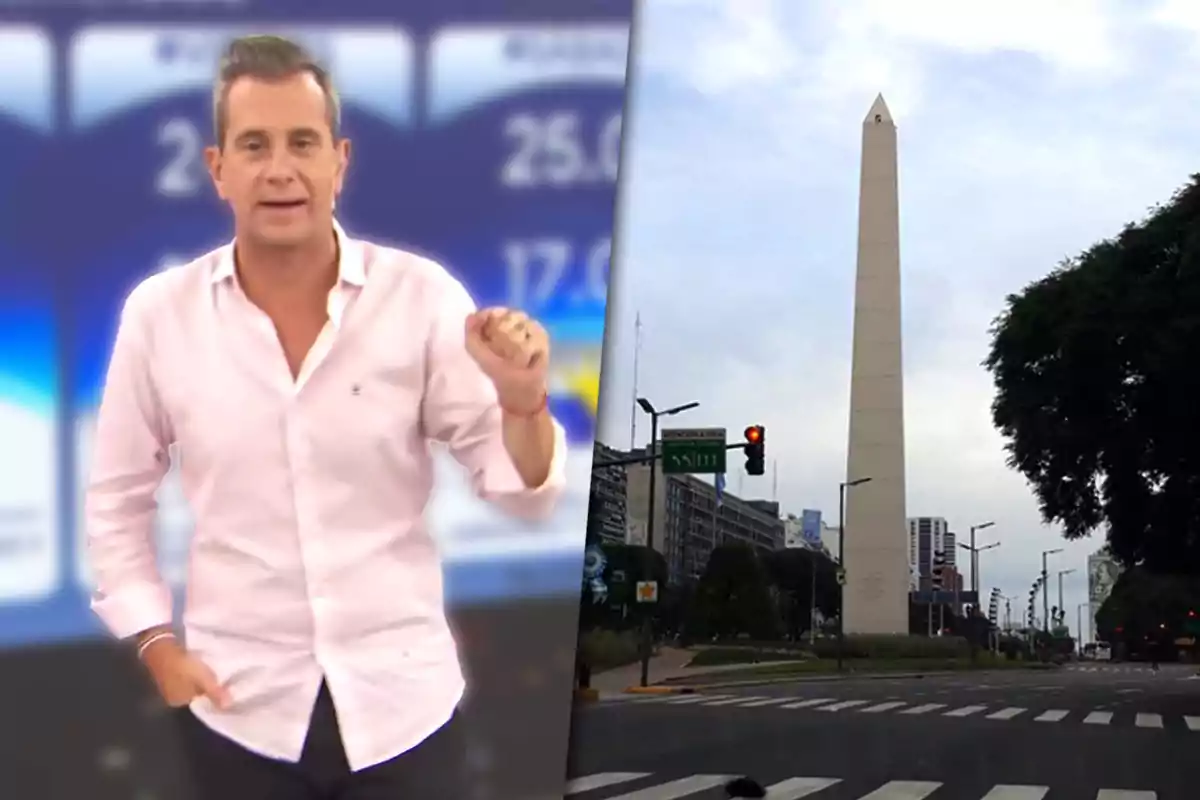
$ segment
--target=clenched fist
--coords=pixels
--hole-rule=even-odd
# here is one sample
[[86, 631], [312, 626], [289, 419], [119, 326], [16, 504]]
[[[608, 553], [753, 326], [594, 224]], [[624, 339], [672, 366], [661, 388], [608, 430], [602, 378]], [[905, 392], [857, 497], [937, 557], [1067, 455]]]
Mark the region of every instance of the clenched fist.
[[468, 352], [496, 387], [502, 407], [512, 412], [534, 414], [543, 406], [547, 390], [549, 358], [549, 338], [545, 328], [522, 312], [503, 308], [488, 308], [473, 313], [466, 319], [466, 347]]

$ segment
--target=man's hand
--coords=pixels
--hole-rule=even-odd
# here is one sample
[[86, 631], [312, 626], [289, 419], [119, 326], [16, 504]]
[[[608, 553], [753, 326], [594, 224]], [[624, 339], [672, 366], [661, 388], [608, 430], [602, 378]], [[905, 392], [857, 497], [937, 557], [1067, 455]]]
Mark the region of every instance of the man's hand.
[[174, 637], [164, 637], [150, 644], [140, 657], [150, 673], [163, 700], [171, 707], [185, 707], [198, 697], [205, 696], [219, 709], [229, 708], [231, 700], [228, 690], [220, 684], [213, 672], [197, 658], [189, 654]]
[[548, 380], [549, 354], [549, 336], [541, 325], [521, 312], [503, 308], [489, 308], [472, 313], [466, 320], [466, 347], [468, 352], [496, 387], [501, 406], [509, 413], [534, 415], [544, 407]]

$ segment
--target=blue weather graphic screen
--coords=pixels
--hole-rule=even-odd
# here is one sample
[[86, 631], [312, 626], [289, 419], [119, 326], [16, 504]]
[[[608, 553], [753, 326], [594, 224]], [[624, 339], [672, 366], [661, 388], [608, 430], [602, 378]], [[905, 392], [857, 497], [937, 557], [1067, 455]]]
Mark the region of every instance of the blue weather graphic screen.
[[[352, 234], [430, 254], [464, 279], [478, 303], [521, 306], [548, 324], [556, 351], [552, 407], [570, 439], [569, 493], [555, 519], [536, 527], [507, 520], [471, 497], [458, 466], [443, 462], [430, 515], [445, 557], [448, 601], [473, 604], [579, 592], [624, 90], [628, 24], [573, 23], [557, 25], [443, 27], [420, 39], [399, 28], [321, 25], [271, 29], [302, 42], [333, 71], [343, 103], [343, 123], [355, 156], [338, 217]], [[130, 289], [147, 275], [212, 250], [230, 237], [228, 213], [214, 196], [202, 163], [203, 148], [211, 138], [211, 83], [221, 48], [232, 38], [255, 28], [184, 25], [95, 25], [57, 44], [34, 29], [0, 29], [0, 65], [13, 64], [0, 88], [0, 192], [6, 211], [0, 227], [0, 266], [7, 291], [0, 300], [0, 499], [0, 646], [102, 635], [86, 604], [91, 589], [81, 514], [94, 415], [121, 304]], [[37, 151], [54, 147], [41, 169], [76, 177], [70, 202], [71, 236], [53, 245], [54, 267], [43, 264], [28, 231], [47, 229], [2, 192], [39, 178]], [[192, 521], [174, 474], [160, 488], [157, 542], [163, 575], [180, 591]], [[55, 46], [65, 51], [68, 75], [54, 74]], [[54, 120], [53, 110], [60, 95], [66, 118]]]

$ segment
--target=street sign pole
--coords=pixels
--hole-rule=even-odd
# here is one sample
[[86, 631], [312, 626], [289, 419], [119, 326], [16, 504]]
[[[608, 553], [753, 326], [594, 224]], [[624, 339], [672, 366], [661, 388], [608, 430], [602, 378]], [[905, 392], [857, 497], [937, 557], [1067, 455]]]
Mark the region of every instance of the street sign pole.
[[[649, 484], [648, 515], [646, 526], [646, 546], [643, 579], [654, 579], [653, 569], [654, 563], [654, 532], [657, 465], [652, 459], [650, 466]], [[646, 688], [649, 684], [649, 664], [653, 647], [653, 621], [649, 606], [643, 610], [642, 631], [642, 644], [640, 686]], [[651, 446], [654, 456], [658, 456], [658, 413], [651, 413]]]

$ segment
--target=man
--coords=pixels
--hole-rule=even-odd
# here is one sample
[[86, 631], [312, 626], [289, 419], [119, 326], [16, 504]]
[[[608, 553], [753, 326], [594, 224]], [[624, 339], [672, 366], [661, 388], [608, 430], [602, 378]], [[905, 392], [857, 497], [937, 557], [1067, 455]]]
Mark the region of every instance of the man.
[[[234, 41], [223, 62], [214, 100], [216, 143], [206, 154], [214, 186], [233, 211], [235, 241], [185, 266], [152, 276], [132, 291], [123, 310], [99, 415], [86, 514], [96, 586], [93, 608], [117, 637], [133, 640], [164, 701], [177, 709], [200, 800], [365, 800], [406, 797], [465, 798], [459, 704], [465, 683], [443, 607], [441, 566], [422, 516], [433, 484], [428, 440], [442, 441], [470, 473], [478, 493], [512, 513], [541, 517], [551, 510], [564, 485], [565, 436], [547, 410], [548, 341], [545, 329], [521, 313], [503, 309], [477, 311], [461, 284], [430, 260], [347, 237], [332, 217], [351, 151], [338, 129], [338, 103], [329, 78], [297, 45], [274, 36]], [[157, 489], [174, 449], [195, 519], [183, 639], [173, 633], [170, 594], [157, 573], [151, 539]]]

